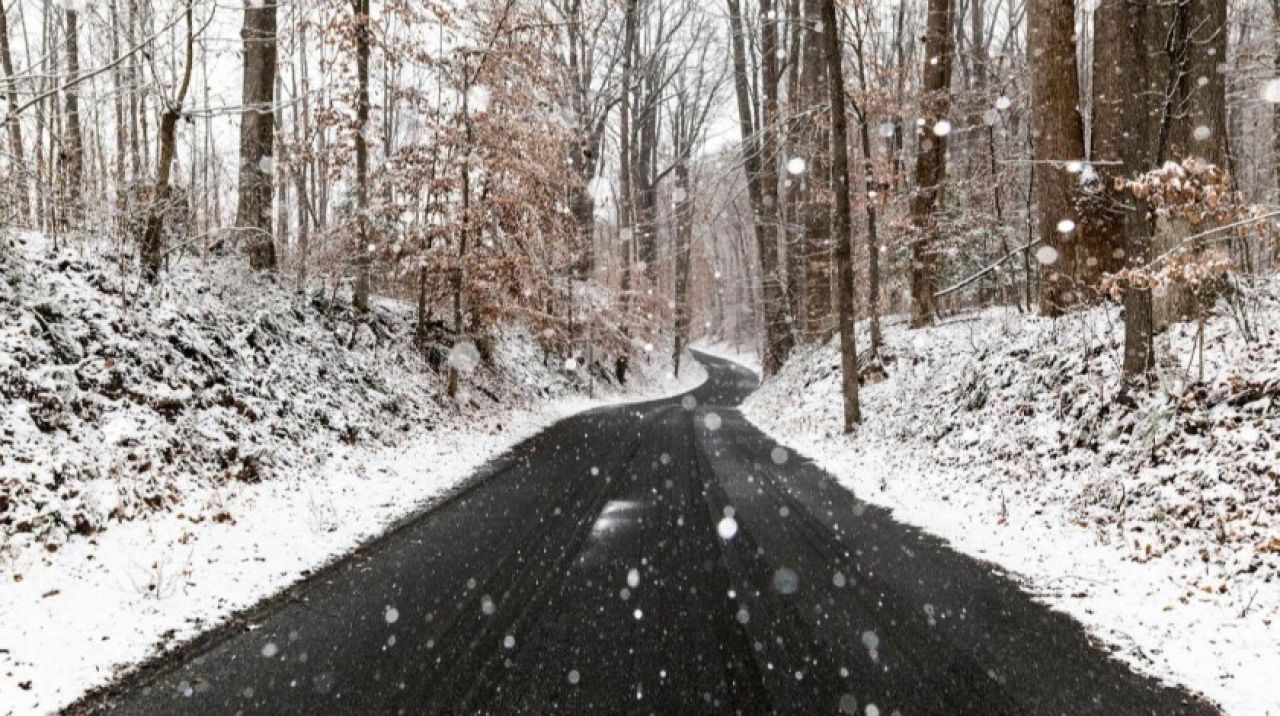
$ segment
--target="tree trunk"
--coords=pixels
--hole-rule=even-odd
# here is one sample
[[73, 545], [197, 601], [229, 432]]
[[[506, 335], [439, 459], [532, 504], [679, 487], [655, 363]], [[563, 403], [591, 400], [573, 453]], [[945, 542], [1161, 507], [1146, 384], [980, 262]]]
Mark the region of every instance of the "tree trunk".
[[[297, 203], [298, 248], [296, 255], [299, 292], [306, 294], [308, 280], [308, 265], [310, 253], [310, 228], [315, 219], [310, 193], [308, 189], [308, 172], [311, 162], [309, 158], [304, 161], [300, 160], [291, 164], [294, 178]], [[293, 106], [294, 141], [298, 147], [303, 147], [311, 140], [308, 123], [309, 109], [309, 80], [306, 47], [307, 43], [306, 22], [299, 19], [296, 23], [296, 45], [299, 55], [297, 70], [301, 80], [301, 92], [296, 86], [294, 94], [301, 97]]]
[[[69, 205], [64, 209], [68, 214], [73, 225], [78, 225], [84, 174], [84, 142], [80, 122], [79, 91], [74, 84], [66, 90], [64, 128], [66, 136], [65, 159], [66, 199]], [[79, 77], [80, 71], [78, 52], [78, 11], [67, 9], [65, 15], [67, 74], [68, 82]]]
[[465, 331], [466, 296], [466, 263], [471, 225], [471, 184], [472, 132], [470, 101], [471, 81], [468, 67], [464, 61], [463, 68], [464, 81], [462, 99], [462, 115], [464, 126], [463, 154], [461, 164], [461, 218], [460, 222], [457, 258], [458, 264], [453, 273], [453, 300], [454, 328], [460, 337]]
[[[1275, 103], [1272, 110], [1273, 136], [1273, 168], [1276, 194], [1273, 203], [1280, 204], [1280, 103]], [[1275, 28], [1274, 69], [1275, 67], [1274, 78], [1280, 79], [1280, 0], [1272, 0], [1273, 26]]]
[[652, 69], [641, 78], [640, 111], [636, 118], [633, 166], [633, 189], [636, 193], [635, 218], [633, 232], [638, 252], [638, 262], [649, 286], [653, 287], [656, 283], [658, 235], [657, 216], [657, 187], [655, 162], [658, 149], [658, 98], [655, 94], [658, 82]]
[[1225, 170], [1229, 169], [1226, 114], [1225, 74], [1219, 69], [1227, 60], [1227, 47], [1226, 0], [1187, 0], [1186, 36], [1180, 40], [1185, 49], [1185, 65], [1176, 84], [1179, 101], [1176, 125], [1171, 134], [1170, 157], [1177, 159], [1197, 156]]
[[870, 327], [870, 350], [873, 355], [878, 352], [882, 344], [882, 338], [879, 311], [881, 277], [879, 264], [880, 252], [880, 241], [878, 235], [878, 218], [876, 204], [872, 194], [877, 188], [874, 176], [874, 166], [867, 118], [864, 114], [861, 119], [859, 128], [864, 162], [864, 181], [867, 192], [866, 207], [868, 238], [868, 312]]
[[804, 234], [804, 220], [807, 209], [805, 197], [806, 183], [803, 176], [813, 169], [808, 164], [808, 155], [813, 153], [801, 131], [806, 119], [813, 123], [812, 100], [805, 97], [800, 84], [800, 73], [804, 55], [804, 36], [812, 33], [802, 16], [802, 0], [778, 0], [786, 3], [785, 25], [790, 29], [786, 39], [786, 105], [782, 122], [782, 142], [785, 146], [780, 150], [789, 163], [793, 158], [805, 159], [805, 172], [796, 174], [786, 170], [781, 197], [781, 228], [784, 246], [786, 285], [785, 289], [793, 336], [802, 343], [808, 339], [810, 321], [807, 308], [807, 243]]
[[[123, 206], [123, 198], [127, 181], [125, 155], [127, 147], [127, 136], [126, 115], [124, 98], [126, 92], [123, 79], [123, 70], [118, 66], [112, 70], [115, 125], [115, 198], [117, 216]], [[120, 24], [118, 8], [116, 0], [111, 0], [109, 7], [110, 21], [110, 43], [113, 62], [120, 58]], [[117, 229], [121, 226], [118, 222]]]
[[[6, 124], [11, 155], [10, 162], [10, 179], [12, 190], [16, 195], [18, 218], [22, 222], [30, 220], [30, 201], [28, 193], [29, 182], [27, 176], [28, 169], [25, 162], [20, 120], [15, 114], [7, 113]], [[8, 20], [4, 2], [0, 1], [0, 67], [4, 72], [8, 107], [12, 109], [18, 107], [19, 103], [9, 40]]]
[[371, 250], [370, 249], [368, 173], [369, 162], [367, 141], [365, 136], [370, 114], [369, 68], [370, 62], [370, 0], [352, 0], [356, 27], [357, 90], [355, 147], [356, 165], [356, 198], [357, 220], [356, 274], [354, 300], [356, 311], [367, 314], [369, 308]]
[[[1159, 20], [1150, 31], [1164, 52], [1153, 52], [1162, 71], [1158, 92], [1164, 103], [1155, 114], [1160, 124], [1152, 134], [1156, 137], [1154, 167], [1159, 167], [1167, 159], [1174, 161], [1197, 157], [1225, 169], [1230, 169], [1225, 114], [1225, 79], [1218, 68], [1226, 61], [1226, 0], [1185, 0], [1170, 7], [1159, 3]], [[1154, 302], [1154, 330], [1159, 331], [1172, 320], [1192, 320], [1198, 315], [1200, 299], [1188, 285], [1175, 282]], [[1183, 240], [1180, 234], [1157, 226], [1150, 250], [1157, 256]]]
[[[141, 181], [143, 174], [144, 153], [140, 138], [141, 132], [141, 123], [146, 120], [140, 88], [143, 64], [139, 60], [139, 56], [136, 52], [127, 62], [126, 85], [129, 89], [128, 99], [129, 109], [128, 127], [129, 131], [129, 151], [131, 175], [134, 182]], [[138, 30], [141, 24], [138, 0], [128, 0], [129, 14], [126, 30], [127, 47], [134, 48], [139, 35]]]
[[[1125, 349], [1123, 363], [1123, 373], [1126, 383], [1132, 383], [1141, 379], [1154, 369], [1153, 335], [1155, 331], [1152, 294], [1149, 289], [1131, 285], [1126, 287], [1124, 295], [1124, 317]], [[1127, 237], [1126, 250], [1132, 263], [1139, 266], [1150, 260], [1151, 252], [1152, 219], [1149, 215], [1149, 209], [1142, 200], [1130, 196], [1132, 204], [1126, 215], [1125, 229]]]
[[277, 46], [277, 3], [269, 0], [263, 3], [250, 3], [245, 6], [241, 36], [244, 44], [243, 69], [243, 95], [240, 132], [239, 190], [236, 229], [246, 233], [246, 245], [251, 267], [256, 270], [275, 270], [277, 261], [273, 238], [273, 166], [275, 125], [274, 98]]
[[850, 240], [851, 209], [849, 194], [849, 176], [847, 150], [847, 128], [838, 21], [834, 0], [823, 0], [823, 23], [825, 31], [832, 132], [831, 154], [832, 160], [832, 185], [835, 198], [832, 225], [838, 283], [838, 313], [841, 355], [844, 431], [849, 434], [861, 420], [854, 312], [854, 284]]
[[1125, 266], [1128, 197], [1114, 188], [1114, 179], [1131, 177], [1144, 170], [1145, 149], [1150, 119], [1158, 114], [1160, 104], [1154, 93], [1148, 92], [1146, 6], [1142, 0], [1102, 0], [1094, 14], [1095, 31], [1092, 70], [1091, 163], [1100, 176], [1099, 201], [1095, 202], [1086, 221], [1085, 233], [1097, 249], [1093, 256], [1098, 274], [1113, 273]]
[[[621, 269], [620, 292], [624, 315], [628, 311], [633, 258], [634, 194], [634, 177], [632, 135], [632, 100], [633, 64], [637, 30], [636, 25], [639, 0], [627, 0], [624, 24], [624, 39], [622, 52], [619, 148], [620, 153], [619, 240], [621, 252]], [[620, 362], [615, 368], [616, 372], [626, 373], [619, 357]]]
[[[1097, 237], [1098, 246], [1111, 246], [1116, 259], [1103, 262], [1106, 270], [1118, 264], [1141, 268], [1151, 259], [1153, 226], [1149, 206], [1129, 192], [1112, 188], [1115, 178], [1132, 178], [1158, 165], [1163, 159], [1163, 149], [1156, 137], [1165, 134], [1170, 117], [1165, 109], [1168, 63], [1160, 63], [1165, 34], [1152, 25], [1162, 25], [1156, 6], [1144, 0], [1103, 0], [1095, 14], [1092, 140], [1093, 160], [1103, 166], [1105, 203], [1100, 219], [1091, 226], [1111, 233]], [[1154, 368], [1153, 336], [1156, 329], [1152, 291], [1140, 285], [1126, 285], [1123, 299], [1125, 346], [1122, 369], [1126, 383], [1137, 382]], [[1105, 162], [1119, 162], [1113, 168]]]
[[186, 57], [184, 73], [176, 95], [162, 115], [158, 136], [159, 146], [155, 185], [150, 200], [141, 248], [143, 275], [151, 283], [158, 279], [165, 255], [165, 222], [170, 212], [171, 189], [170, 176], [176, 152], [176, 130], [191, 82], [194, 50], [193, 0], [188, 0], [184, 8], [186, 29]]
[[[793, 335], [789, 326], [779, 256], [778, 229], [778, 173], [776, 127], [778, 98], [777, 19], [774, 13], [772, 0], [760, 0], [761, 41], [761, 73], [762, 102], [759, 125], [759, 151], [754, 162], [759, 201], [755, 208], [758, 218], [756, 228], [761, 273], [762, 295], [765, 325], [765, 346], [762, 368], [767, 376], [778, 372], [793, 346]], [[737, 12], [737, 0], [730, 0], [732, 23]], [[740, 42], [741, 20], [738, 16], [735, 43]], [[744, 55], [742, 83], [744, 90], [746, 85]]]
[[679, 376], [681, 357], [688, 343], [690, 324], [690, 314], [688, 302], [688, 283], [691, 259], [693, 224], [693, 200], [688, 163], [681, 157], [675, 169], [676, 185], [683, 193], [676, 205], [675, 258], [675, 323], [673, 357], [675, 376]]
[[1030, 58], [1031, 127], [1033, 141], [1033, 169], [1036, 173], [1036, 215], [1039, 239], [1048, 249], [1039, 250], [1037, 256], [1044, 265], [1041, 299], [1041, 313], [1050, 316], [1060, 315], [1069, 307], [1087, 300], [1090, 294], [1096, 294], [1096, 282], [1084, 270], [1089, 256], [1077, 204], [1080, 194], [1080, 175], [1068, 171], [1068, 162], [1084, 162], [1083, 124], [1079, 109], [1079, 86], [1076, 57], [1074, 0], [1032, 0], [1028, 10], [1028, 54]]
[[830, 134], [818, 111], [828, 103], [827, 64], [823, 39], [825, 35], [818, 26], [822, 11], [822, 0], [804, 0], [805, 32], [802, 37], [801, 65], [798, 91], [803, 99], [803, 108], [796, 127], [799, 143], [807, 155], [808, 165], [802, 181], [803, 190], [801, 203], [796, 207], [803, 226], [802, 246], [806, 257], [806, 320], [805, 333], [810, 341], [819, 342], [829, 337], [834, 329], [831, 283], [833, 257], [830, 223], [831, 217], [829, 199], [831, 188], [829, 160]]
[[916, 188], [911, 204], [911, 222], [915, 235], [912, 245], [910, 327], [917, 328], [930, 324], [935, 316], [934, 294], [938, 289], [938, 245], [939, 241], [938, 212], [946, 178], [946, 135], [932, 131], [949, 113], [952, 54], [951, 31], [953, 12], [951, 0], [928, 0], [924, 71], [923, 75], [925, 124], [916, 163]]
[[[880, 291], [880, 241], [878, 235], [878, 217], [875, 199], [879, 189], [876, 182], [868, 116], [865, 111], [858, 109], [855, 104], [855, 111], [859, 118], [859, 133], [863, 163], [863, 178], [866, 195], [866, 209], [868, 236], [868, 312], [870, 327], [870, 350], [873, 356], [877, 354], [882, 344], [882, 339], [879, 313]], [[859, 35], [855, 44], [860, 89], [865, 93], [869, 90], [866, 74], [866, 64], [862, 39]]]

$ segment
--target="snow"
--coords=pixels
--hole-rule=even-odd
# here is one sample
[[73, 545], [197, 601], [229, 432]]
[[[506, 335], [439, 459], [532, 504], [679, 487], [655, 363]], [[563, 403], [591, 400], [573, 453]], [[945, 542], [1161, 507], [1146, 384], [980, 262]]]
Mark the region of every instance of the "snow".
[[[995, 309], [920, 331], [907, 331], [899, 320], [885, 320], [887, 381], [865, 380], [861, 394], [866, 422], [852, 438], [842, 435], [838, 344], [801, 350], [743, 406], [748, 418], [775, 438], [810, 457], [862, 498], [894, 510], [895, 517], [949, 540], [957, 550], [1001, 565], [1039, 600], [1071, 615], [1137, 670], [1202, 692], [1232, 714], [1280, 714], [1275, 674], [1280, 673], [1280, 493], [1275, 467], [1280, 461], [1280, 356], [1274, 301], [1255, 315], [1260, 340], [1246, 344], [1227, 316], [1206, 323], [1205, 381], [1199, 384], [1187, 376], [1194, 325], [1175, 325], [1159, 340], [1161, 387], [1129, 409], [1118, 403], [1121, 329], [1116, 311], [1100, 309], [1055, 320], [1024, 316], [1011, 309]], [[867, 347], [866, 325], [860, 325], [859, 346]]]
[[467, 95], [468, 111], [471, 116], [477, 116], [482, 115], [488, 112], [492, 97], [492, 91], [486, 86], [480, 85], [476, 85], [468, 88]]
[[1280, 78], [1276, 78], [1265, 81], [1262, 85], [1260, 91], [1260, 95], [1264, 101], [1273, 104], [1280, 104]]
[[[561, 372], [559, 359], [548, 360], [534, 339], [516, 328], [495, 337], [489, 359], [470, 341], [433, 349], [441, 358], [438, 372], [412, 346], [412, 309], [381, 298], [350, 350], [345, 347], [353, 331], [340, 308], [316, 307], [295, 298], [290, 287], [247, 282], [236, 267], [175, 268], [165, 295], [144, 295], [126, 307], [116, 292], [122, 280], [111, 267], [68, 254], [55, 255], [38, 235], [14, 237], [0, 257], [0, 275], [11, 289], [0, 298], [0, 557], [0, 714], [53, 713], [140, 661], [215, 627], [428, 508], [458, 487], [482, 465], [562, 418], [600, 405], [683, 393], [706, 379], [702, 366], [688, 358], [677, 382], [661, 360], [633, 360], [628, 388]], [[456, 399], [445, 396], [445, 368], [468, 368]], [[207, 399], [209, 382], [226, 386], [227, 406]], [[214, 457], [233, 448], [240, 459], [224, 467]], [[122, 376], [123, 392], [110, 391], [112, 371]], [[401, 616], [392, 604], [384, 613], [389, 624]], [[146, 470], [131, 455], [152, 460]]]

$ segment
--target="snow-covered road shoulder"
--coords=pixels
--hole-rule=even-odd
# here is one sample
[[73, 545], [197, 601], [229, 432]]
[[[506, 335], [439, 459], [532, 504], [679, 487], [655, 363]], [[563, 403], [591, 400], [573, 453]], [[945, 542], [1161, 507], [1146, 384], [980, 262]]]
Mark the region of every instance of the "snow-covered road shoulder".
[[[1206, 427], [1217, 439], [1203, 443], [1153, 400], [1148, 435], [1129, 437], [1119, 411], [1097, 413], [1094, 397], [1114, 393], [1116, 376], [1105, 324], [1115, 318], [1099, 313], [1084, 318], [1102, 339], [1090, 350], [1048, 321], [993, 311], [970, 321], [912, 333], [893, 325], [886, 332], [890, 379], [862, 389], [864, 425], [854, 437], [840, 434], [839, 354], [834, 344], [798, 353], [742, 407], [748, 419], [776, 439], [808, 456], [861, 498], [891, 509], [897, 518], [950, 541], [957, 550], [994, 563], [1011, 573], [1039, 600], [1069, 614], [1137, 670], [1200, 691], [1230, 714], [1278, 714], [1280, 699], [1274, 676], [1280, 672], [1280, 587], [1275, 576], [1280, 530], [1273, 508], [1277, 485], [1265, 492], [1251, 463], [1274, 464], [1279, 404], [1261, 413], [1210, 398], [1221, 384], [1266, 384], [1267, 359], [1256, 346], [1232, 345], [1222, 321], [1207, 328], [1212, 356], [1200, 395], [1210, 407], [1186, 419], [1213, 414]], [[1102, 445], [1060, 450], [1083, 431], [1111, 435]], [[1234, 425], [1256, 437], [1239, 442], [1229, 433]], [[1237, 502], [1249, 510], [1247, 523], [1234, 521]], [[1124, 502], [1099, 498], [1113, 490], [1128, 496]], [[1181, 342], [1187, 338], [1175, 327], [1164, 340]], [[1142, 453], [1173, 462], [1148, 466]], [[1064, 386], [1052, 393], [1036, 389], [1040, 384]], [[1087, 371], [1078, 362], [1094, 358]]]

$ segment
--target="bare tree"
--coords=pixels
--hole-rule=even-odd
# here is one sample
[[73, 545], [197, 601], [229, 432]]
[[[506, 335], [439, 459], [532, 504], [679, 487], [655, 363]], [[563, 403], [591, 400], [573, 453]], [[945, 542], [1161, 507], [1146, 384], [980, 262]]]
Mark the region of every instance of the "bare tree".
[[[880, 188], [876, 179], [869, 124], [870, 120], [866, 109], [855, 101], [852, 108], [858, 121], [858, 129], [863, 161], [863, 179], [866, 192], [865, 208], [868, 238], [867, 266], [868, 272], [868, 310], [870, 329], [870, 351], [873, 356], [877, 355], [882, 345], [882, 337], [879, 313], [881, 293], [880, 246], [878, 213], [875, 200]], [[859, 87], [864, 98], [870, 91], [867, 79], [867, 60], [865, 30], [861, 15], [855, 9], [854, 18], [857, 23], [854, 29], [854, 47]]]
[[777, 222], [777, 156], [771, 123], [776, 121], [777, 97], [776, 17], [769, 17], [773, 9], [771, 0], [761, 2], [761, 50], [763, 101], [757, 113], [751, 88], [743, 20], [739, 0], [727, 0], [729, 16], [735, 87], [748, 188], [754, 214], [757, 251], [760, 263], [765, 334], [762, 367], [766, 375], [772, 375], [780, 369], [792, 347], [792, 333], [786, 321], [786, 309], [779, 273]]
[[569, 84], [570, 103], [575, 120], [576, 139], [571, 147], [568, 159], [579, 180], [569, 188], [569, 204], [578, 228], [582, 255], [578, 271], [586, 277], [595, 273], [594, 237], [596, 200], [591, 191], [591, 183], [599, 176], [603, 143], [612, 109], [622, 99], [615, 83], [616, 69], [622, 58], [621, 51], [607, 52], [611, 17], [608, 3], [594, 3], [589, 0], [556, 0], [552, 3], [563, 24], [563, 59]]
[[694, 51], [688, 54], [676, 74], [672, 89], [670, 133], [673, 154], [675, 221], [674, 337], [673, 346], [673, 367], [678, 377], [683, 353], [688, 344], [691, 312], [689, 304], [688, 288], [693, 240], [696, 199], [692, 163], [695, 150], [703, 143], [709, 116], [720, 100], [726, 76], [721, 63], [715, 62], [713, 37], [705, 17], [700, 15], [700, 22], [692, 28], [687, 39]]
[[1055, 316], [1084, 300], [1084, 292], [1094, 289], [1080, 272], [1088, 262], [1087, 241], [1081, 237], [1081, 217], [1077, 205], [1084, 154], [1083, 123], [1080, 110], [1075, 34], [1075, 0], [1032, 0], [1028, 14], [1028, 48], [1030, 59], [1031, 117], [1034, 170], [1036, 174], [1036, 215], [1039, 240], [1049, 248], [1040, 253], [1045, 272], [1041, 298], [1041, 310], [1046, 315]]
[[370, 0], [351, 0], [354, 24], [357, 75], [356, 128], [354, 136], [356, 167], [356, 205], [358, 228], [356, 235], [358, 244], [355, 251], [356, 273], [354, 304], [357, 311], [364, 313], [369, 310], [370, 274], [372, 259], [370, 247], [369, 186], [369, 154], [366, 136], [371, 109], [370, 94], [371, 19], [370, 10]]
[[832, 184], [835, 197], [832, 225], [838, 281], [838, 308], [842, 373], [843, 425], [846, 433], [853, 431], [855, 425], [862, 421], [859, 397], [859, 373], [856, 347], [854, 305], [855, 295], [850, 241], [851, 209], [849, 195], [848, 142], [845, 110], [843, 72], [835, 0], [823, 0], [823, 23], [826, 29], [826, 52], [831, 109], [832, 167]]
[[[1280, 204], [1280, 103], [1276, 103], [1272, 110], [1273, 137], [1272, 146], [1272, 156], [1276, 196], [1275, 202]], [[1271, 5], [1272, 9], [1273, 27], [1275, 31], [1275, 45], [1273, 62], [1276, 77], [1280, 79], [1280, 0], [1272, 0]]]
[[64, 104], [65, 146], [63, 150], [63, 167], [65, 184], [64, 193], [68, 206], [63, 208], [73, 217], [72, 223], [78, 223], [84, 179], [84, 140], [81, 128], [78, 85], [75, 81], [80, 77], [78, 11], [68, 8], [65, 13], [67, 81]]
[[170, 213], [170, 205], [172, 190], [170, 182], [172, 167], [176, 153], [176, 132], [191, 83], [194, 57], [194, 36], [193, 0], [187, 0], [183, 11], [186, 29], [185, 60], [179, 85], [174, 96], [166, 99], [166, 105], [161, 116], [158, 136], [159, 148], [156, 170], [156, 176], [141, 244], [143, 274], [152, 283], [158, 279], [165, 255], [165, 222]]
[[241, 34], [244, 46], [243, 61], [243, 96], [240, 133], [239, 194], [236, 222], [236, 229], [247, 233], [247, 249], [251, 267], [258, 270], [274, 270], [277, 262], [273, 238], [272, 210], [275, 125], [274, 92], [276, 81], [277, 33], [277, 0], [246, 3]]
[[935, 312], [934, 295], [938, 289], [938, 244], [940, 239], [937, 215], [947, 173], [946, 144], [951, 125], [947, 117], [950, 106], [953, 8], [950, 0], [928, 0], [923, 79], [925, 125], [922, 130], [915, 171], [916, 185], [911, 204], [911, 218], [914, 236], [911, 248], [911, 308], [910, 325], [916, 329], [932, 323]]
[[798, 205], [793, 208], [799, 215], [803, 230], [799, 248], [805, 255], [805, 333], [810, 341], [820, 341], [832, 331], [832, 242], [830, 231], [829, 195], [831, 191], [829, 162], [830, 134], [822, 111], [828, 107], [828, 84], [824, 26], [821, 17], [822, 0], [803, 0], [804, 17], [799, 58], [798, 85], [795, 89], [799, 109], [795, 124], [798, 146], [807, 158], [807, 168], [800, 183], [801, 188]]
[[4, 79], [6, 83], [6, 94], [9, 110], [6, 114], [6, 126], [9, 138], [12, 190], [17, 199], [17, 212], [20, 219], [29, 220], [30, 209], [28, 184], [20, 119], [13, 109], [19, 107], [19, 101], [9, 38], [9, 31], [6, 4], [0, 1], [0, 67], [4, 72]]

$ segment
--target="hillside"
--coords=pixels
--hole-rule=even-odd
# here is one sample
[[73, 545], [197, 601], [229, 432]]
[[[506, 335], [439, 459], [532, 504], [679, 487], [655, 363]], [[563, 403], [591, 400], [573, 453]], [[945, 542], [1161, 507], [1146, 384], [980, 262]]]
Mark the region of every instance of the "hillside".
[[[1206, 325], [1202, 369], [1195, 345], [1196, 325], [1176, 325], [1160, 338], [1159, 386], [1147, 393], [1122, 391], [1120, 323], [1115, 311], [1100, 309], [1055, 320], [1026, 316], [1009, 307], [953, 318], [933, 328], [909, 332], [896, 318], [887, 324], [883, 357], [888, 378], [879, 382], [867, 371], [862, 394], [865, 422], [852, 437], [840, 435], [839, 360], [837, 343], [800, 351], [746, 404], [747, 416], [774, 436], [793, 442], [863, 498], [893, 508], [896, 515], [1016, 574], [1041, 598], [1075, 616], [1140, 667], [1203, 689], [1234, 713], [1261, 713], [1266, 707], [1280, 636], [1280, 334], [1274, 297], [1264, 297], [1250, 317], [1255, 336], [1247, 342], [1225, 305]], [[860, 347], [869, 344], [862, 324]]]

